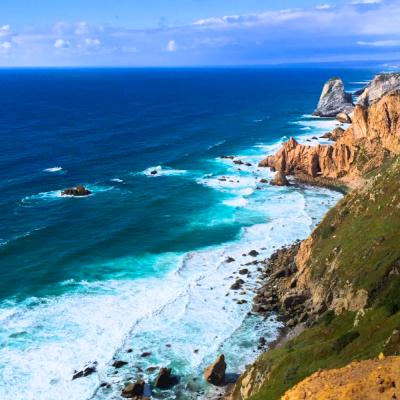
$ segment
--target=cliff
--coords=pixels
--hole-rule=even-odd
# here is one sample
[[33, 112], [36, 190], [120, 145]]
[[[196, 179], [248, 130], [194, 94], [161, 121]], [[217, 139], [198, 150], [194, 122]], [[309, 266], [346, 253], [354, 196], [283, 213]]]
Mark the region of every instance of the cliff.
[[272, 400], [279, 399], [286, 391], [311, 374], [321, 369], [343, 367], [354, 360], [374, 359], [382, 352], [386, 355], [400, 354], [400, 262], [399, 234], [400, 230], [400, 159], [396, 157], [366, 176], [365, 185], [348, 193], [325, 217], [308, 239], [302, 242], [297, 249], [292, 247], [275, 256], [266, 266], [266, 281], [256, 297], [255, 312], [280, 312], [287, 323], [298, 335], [262, 355], [246, 371], [238, 382], [232, 395], [232, 400], [255, 399]]
[[[290, 333], [278, 345], [263, 354], [248, 368], [237, 383], [231, 396], [232, 400], [258, 400], [293, 399], [362, 399], [386, 397], [370, 397], [373, 389], [382, 390], [382, 383], [371, 383], [377, 376], [377, 358], [382, 352], [385, 356], [400, 355], [400, 112], [400, 90], [396, 89], [365, 105], [357, 104], [354, 112], [353, 123], [332, 145], [307, 146], [299, 144], [292, 138], [273, 156], [267, 157], [261, 164], [286, 174], [309, 177], [313, 179], [339, 180], [347, 183], [362, 182], [345, 196], [324, 218], [311, 235], [302, 242], [277, 251], [264, 265], [264, 280], [255, 297], [253, 311], [263, 315], [279, 313]], [[399, 365], [398, 357], [387, 357], [388, 361], [382, 361], [379, 370], [394, 379], [393, 368]], [[355, 360], [374, 360], [350, 365]], [[389, 387], [384, 387], [384, 392], [389, 394]]]
[[360, 178], [368, 172], [381, 165], [385, 159], [400, 154], [400, 90], [395, 90], [385, 95], [380, 99], [367, 107], [359, 105], [355, 107], [352, 126], [341, 135], [334, 144], [312, 146], [300, 144], [292, 137], [275, 155], [269, 156], [260, 163], [260, 167], [269, 167], [289, 175], [306, 174], [313, 178], [320, 177], [335, 179], [340, 179], [346, 183], [350, 183]]

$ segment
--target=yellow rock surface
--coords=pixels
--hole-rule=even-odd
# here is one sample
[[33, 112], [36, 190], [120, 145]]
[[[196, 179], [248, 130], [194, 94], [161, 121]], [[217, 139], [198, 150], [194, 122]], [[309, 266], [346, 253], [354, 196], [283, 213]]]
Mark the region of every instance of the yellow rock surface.
[[316, 372], [285, 393], [281, 400], [391, 400], [400, 399], [400, 356], [393, 356], [380, 359], [354, 362], [343, 368]]

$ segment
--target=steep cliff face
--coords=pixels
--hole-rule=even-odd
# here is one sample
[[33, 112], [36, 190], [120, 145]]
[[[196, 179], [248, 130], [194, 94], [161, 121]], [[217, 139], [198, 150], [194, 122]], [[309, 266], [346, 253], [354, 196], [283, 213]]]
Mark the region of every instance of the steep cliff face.
[[354, 106], [352, 102], [352, 95], [345, 92], [344, 87], [343, 81], [339, 78], [335, 77], [326, 82], [323, 88], [317, 108], [314, 113], [314, 115], [324, 117], [335, 117], [341, 113], [350, 114], [353, 110]]
[[357, 104], [358, 104], [364, 107], [368, 107], [389, 92], [393, 91], [400, 88], [400, 73], [389, 73], [387, 74], [380, 74], [375, 77], [363, 90], [358, 99]]
[[382, 164], [385, 159], [391, 156], [400, 154], [400, 90], [396, 90], [385, 95], [379, 100], [367, 107], [359, 105], [355, 107], [352, 126], [343, 133], [333, 145], [323, 145], [311, 146], [299, 144], [293, 137], [273, 156], [269, 156], [259, 164], [263, 167], [270, 167], [288, 174], [304, 173], [312, 177], [322, 177], [336, 179], [341, 179], [346, 182], [354, 180]]
[[307, 308], [305, 320], [297, 315], [297, 307], [289, 308], [297, 322], [296, 329], [301, 326], [302, 333], [274, 349], [263, 354], [245, 373], [238, 382], [232, 395], [233, 400], [277, 400], [290, 388], [320, 369], [343, 367], [355, 359], [361, 360], [375, 358], [382, 352], [386, 355], [399, 354], [400, 348], [400, 246], [399, 238], [400, 226], [400, 157], [394, 157], [366, 176], [364, 185], [346, 195], [325, 217], [308, 239], [302, 242], [294, 258], [289, 256], [290, 273], [279, 271], [282, 281], [281, 285], [276, 272], [271, 292], [268, 296], [278, 296], [281, 304], [287, 299], [302, 299], [301, 303]]

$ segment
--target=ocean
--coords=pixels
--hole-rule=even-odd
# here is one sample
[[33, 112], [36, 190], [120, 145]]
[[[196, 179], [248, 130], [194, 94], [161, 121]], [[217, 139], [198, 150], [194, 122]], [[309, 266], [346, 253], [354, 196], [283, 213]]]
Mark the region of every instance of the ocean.
[[[203, 368], [224, 352], [230, 372], [238, 373], [258, 355], [257, 342], [261, 336], [272, 342], [281, 326], [275, 317], [263, 319], [249, 313], [259, 270], [253, 261], [266, 259], [275, 249], [306, 237], [329, 209], [343, 195], [327, 189], [303, 186], [275, 187], [259, 181], [274, 176], [269, 170], [256, 167], [259, 160], [278, 149], [281, 142], [293, 136], [302, 142], [318, 143], [317, 137], [336, 126], [336, 120], [312, 118], [323, 83], [334, 74], [343, 78], [349, 91], [359, 89], [374, 73], [365, 69], [250, 68], [214, 69], [30, 69], [0, 70], [0, 358], [0, 398], [6, 400], [51, 400], [118, 399], [125, 383], [142, 377], [151, 384], [158, 372], [147, 368], [169, 366], [180, 378], [179, 384], [168, 391], [154, 391], [154, 399], [199, 399], [213, 390], [202, 379]], [[63, 189], [81, 184], [94, 192], [90, 196], [79, 198], [60, 196]], [[244, 265], [251, 271], [241, 292], [229, 290]], [[97, 371], [89, 376], [72, 380], [72, 374], [95, 362]], [[111, 366], [115, 358], [129, 363], [118, 370]], [[246, 164], [238, 165], [222, 155], [235, 155]], [[253, 249], [259, 253], [255, 258], [248, 254]]]

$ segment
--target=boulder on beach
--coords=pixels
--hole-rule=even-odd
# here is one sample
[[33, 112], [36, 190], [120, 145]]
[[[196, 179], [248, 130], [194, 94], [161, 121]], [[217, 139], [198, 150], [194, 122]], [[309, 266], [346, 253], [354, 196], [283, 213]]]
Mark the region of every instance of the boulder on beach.
[[74, 188], [68, 188], [61, 192], [62, 195], [75, 196], [79, 197], [80, 196], [87, 196], [91, 194], [92, 192], [81, 185], [79, 185]]
[[167, 389], [177, 384], [178, 382], [178, 377], [173, 375], [172, 376], [172, 372], [171, 368], [161, 368], [157, 377], [154, 385], [156, 388], [163, 389]]
[[272, 185], [279, 186], [289, 186], [290, 184], [284, 172], [282, 171], [277, 171], [274, 178], [271, 182]]
[[340, 113], [351, 114], [354, 109], [354, 105], [352, 101], [352, 96], [350, 93], [346, 93], [344, 89], [344, 85], [343, 80], [335, 76], [326, 82], [323, 88], [317, 108], [312, 115], [323, 117], [336, 117]]
[[208, 383], [210, 383], [214, 385], [221, 385], [224, 383], [225, 379], [226, 368], [227, 366], [225, 361], [225, 357], [222, 353], [216, 360], [214, 363], [207, 367], [204, 371], [204, 377]]
[[137, 396], [142, 396], [144, 393], [145, 386], [145, 382], [143, 380], [139, 380], [134, 383], [129, 383], [129, 384], [125, 386], [121, 393], [121, 396], [127, 398], [133, 398]]

